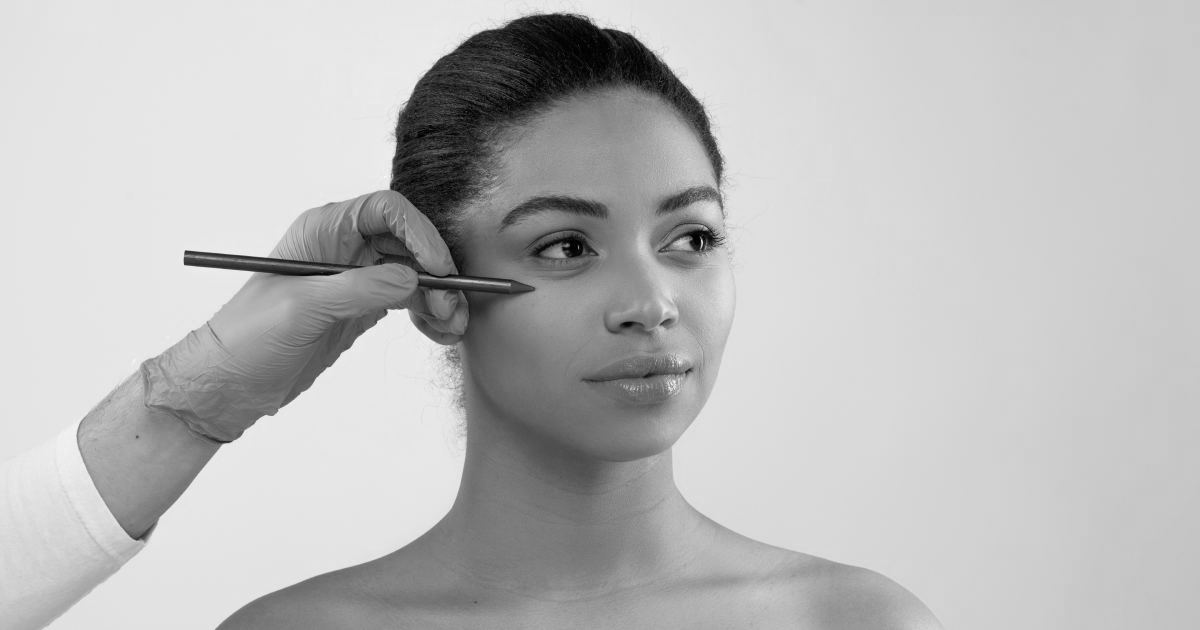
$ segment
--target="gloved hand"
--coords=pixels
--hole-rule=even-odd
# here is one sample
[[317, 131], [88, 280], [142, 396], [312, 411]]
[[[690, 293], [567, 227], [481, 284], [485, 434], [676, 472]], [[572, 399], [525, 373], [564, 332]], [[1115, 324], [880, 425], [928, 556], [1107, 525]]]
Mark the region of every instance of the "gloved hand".
[[[378, 191], [343, 202], [330, 204], [304, 212], [294, 222], [269, 256], [288, 259], [370, 266], [330, 276], [299, 277], [257, 273], [207, 323], [158, 356], [141, 365], [146, 405], [178, 416], [194, 433], [219, 442], [231, 442], [263, 415], [272, 415], [302, 392], [362, 334], [393, 308], [409, 308], [421, 330], [442, 344], [456, 343], [467, 326], [467, 301], [461, 292], [418, 288], [415, 267], [438, 276], [457, 273], [448, 248], [431, 222], [396, 191]], [[378, 264], [386, 257], [406, 264]]]

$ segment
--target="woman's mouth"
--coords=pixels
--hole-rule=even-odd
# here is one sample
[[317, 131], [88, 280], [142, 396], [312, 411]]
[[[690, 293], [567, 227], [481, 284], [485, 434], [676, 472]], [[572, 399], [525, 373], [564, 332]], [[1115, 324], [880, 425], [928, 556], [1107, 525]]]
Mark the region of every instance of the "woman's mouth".
[[630, 377], [605, 380], [585, 380], [592, 386], [622, 402], [641, 405], [662, 403], [676, 396], [681, 392], [686, 381], [692, 370], [689, 369], [681, 373], [666, 373], [652, 374], [642, 377]]

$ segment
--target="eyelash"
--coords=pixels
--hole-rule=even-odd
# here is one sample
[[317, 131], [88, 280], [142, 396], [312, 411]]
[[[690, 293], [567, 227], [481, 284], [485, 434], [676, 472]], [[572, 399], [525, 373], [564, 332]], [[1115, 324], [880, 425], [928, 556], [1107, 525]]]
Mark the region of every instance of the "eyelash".
[[[690, 252], [705, 257], [726, 244], [726, 236], [721, 232], [707, 228], [700, 228], [683, 234], [671, 243], [698, 234], [707, 239], [708, 246], [698, 251]], [[582, 242], [586, 247], [586, 239], [580, 233], [573, 233], [566, 236], [560, 237], [546, 243], [537, 245], [531, 249], [531, 253], [534, 257], [552, 264], [565, 264], [582, 256], [563, 258], [544, 258], [538, 255], [551, 247], [566, 242], [575, 241]]]

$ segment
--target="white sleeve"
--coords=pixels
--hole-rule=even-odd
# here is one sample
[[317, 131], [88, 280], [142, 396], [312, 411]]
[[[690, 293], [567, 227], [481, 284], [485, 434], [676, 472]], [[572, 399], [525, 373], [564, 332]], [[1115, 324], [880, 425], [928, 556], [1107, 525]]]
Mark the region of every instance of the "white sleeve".
[[0, 465], [0, 627], [10, 630], [41, 628], [55, 619], [116, 571], [145, 545], [148, 535], [141, 540], [130, 539], [107, 507], [87, 471], [78, 447], [76, 423], [55, 438]]

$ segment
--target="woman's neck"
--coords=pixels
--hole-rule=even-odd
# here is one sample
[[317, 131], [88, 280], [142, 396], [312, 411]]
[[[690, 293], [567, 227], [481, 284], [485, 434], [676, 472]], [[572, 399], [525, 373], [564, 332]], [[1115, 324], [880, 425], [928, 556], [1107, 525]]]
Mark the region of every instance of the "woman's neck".
[[597, 462], [569, 452], [564, 448], [496, 427], [501, 423], [470, 424], [462, 481], [453, 507], [429, 534], [430, 550], [439, 563], [478, 586], [554, 601], [592, 598], [647, 584], [658, 584], [684, 568], [713, 537], [712, 524], [685, 501], [674, 483], [671, 450], [631, 462]]

